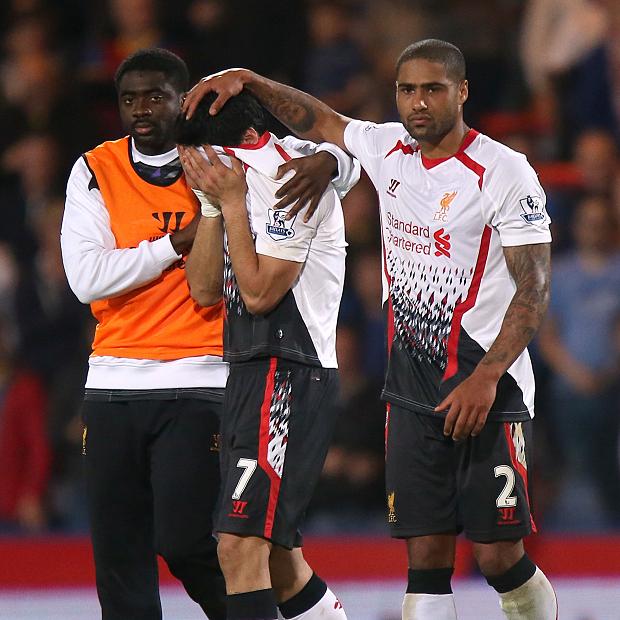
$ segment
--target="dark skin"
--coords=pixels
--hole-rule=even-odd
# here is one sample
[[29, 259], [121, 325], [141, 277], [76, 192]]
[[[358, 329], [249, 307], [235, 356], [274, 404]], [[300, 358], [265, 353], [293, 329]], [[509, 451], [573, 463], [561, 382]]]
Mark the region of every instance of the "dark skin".
[[[504, 248], [504, 255], [509, 273], [516, 286], [516, 291], [507, 310], [498, 336], [473, 373], [450, 393], [436, 408], [436, 412], [447, 411], [443, 432], [457, 441], [477, 435], [483, 427], [494, 400], [499, 379], [523, 351], [539, 327], [548, 304], [550, 275], [550, 244], [537, 244]], [[402, 63], [396, 79], [396, 99], [403, 127], [418, 141], [424, 155], [431, 158], [448, 157], [457, 152], [468, 130], [463, 119], [463, 107], [468, 95], [467, 81], [447, 74], [444, 64], [422, 59], [414, 59]], [[344, 131], [351, 119], [341, 115], [310, 95], [242, 69], [235, 69], [205, 78], [190, 91], [182, 109], [190, 117], [198, 102], [208, 92], [214, 91], [219, 94], [209, 110], [215, 115], [229, 97], [239, 92], [244, 87], [251, 91], [272, 114], [297, 134], [309, 139], [333, 142], [345, 150]], [[428, 569], [454, 566], [455, 533], [447, 532], [443, 534], [407, 538], [409, 566], [414, 569]], [[473, 544], [475, 558], [483, 574], [487, 576], [496, 576], [504, 573], [524, 556], [523, 540]]]
[[[538, 244], [503, 248], [506, 264], [517, 290], [505, 315], [501, 330], [492, 346], [471, 375], [451, 392], [436, 408], [437, 412], [447, 411], [443, 433], [457, 441], [480, 434], [494, 400], [498, 381], [523, 351], [540, 325], [548, 303], [550, 274], [550, 244]], [[417, 58], [401, 63], [395, 84], [397, 108], [404, 127], [419, 143], [424, 155], [431, 158], [448, 157], [456, 153], [469, 129], [463, 119], [463, 106], [468, 96], [468, 82], [448, 74], [443, 63]], [[236, 69], [219, 73], [202, 80], [190, 91], [182, 107], [188, 117], [206, 92], [217, 92], [218, 96], [210, 108], [210, 113], [215, 114], [229, 98], [245, 88], [251, 91], [272, 114], [303, 138], [332, 142], [345, 149], [344, 132], [350, 119], [339, 114], [317, 99], [300, 91], [265, 78], [245, 69]], [[288, 214], [291, 218], [299, 209], [295, 206]], [[305, 220], [312, 214], [306, 212]]]
[[[159, 155], [169, 151], [175, 147], [174, 130], [185, 92], [161, 71], [136, 71], [127, 71], [119, 81], [118, 96], [119, 113], [124, 130], [132, 137], [138, 150], [145, 155]], [[292, 169], [296, 173], [279, 191], [277, 197], [283, 199], [273, 208], [278, 208], [297, 203], [298, 209], [308, 204], [314, 210], [333, 175], [337, 172], [337, 163], [334, 157], [324, 151], [311, 156], [293, 159], [279, 167], [279, 178]], [[187, 254], [191, 249], [200, 217], [200, 213], [186, 226], [171, 236], [171, 243], [178, 254]]]

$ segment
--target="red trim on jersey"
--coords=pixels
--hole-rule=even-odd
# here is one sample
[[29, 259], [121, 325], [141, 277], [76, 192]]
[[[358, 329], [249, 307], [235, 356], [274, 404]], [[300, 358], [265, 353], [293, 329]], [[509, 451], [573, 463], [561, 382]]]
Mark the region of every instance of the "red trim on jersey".
[[282, 146], [277, 143], [273, 143], [275, 148], [285, 161], [290, 161], [292, 158], [285, 150]]
[[405, 154], [413, 155], [420, 147], [414, 147], [408, 144], [404, 144], [401, 140], [398, 140], [395, 146], [385, 155], [384, 159], [393, 153], [398, 151], [402, 151]]
[[227, 148], [231, 148], [249, 150], [256, 150], [261, 148], [265, 146], [269, 141], [271, 137], [271, 133], [266, 130], [259, 138], [258, 142], [254, 144], [250, 144], [246, 143], [233, 147], [224, 147], [225, 152]]
[[387, 355], [389, 360], [392, 345], [394, 337], [394, 319], [391, 295], [391, 279], [388, 271], [385, 247], [382, 240], [383, 267], [385, 276], [388, 284], [388, 306], [387, 329]]
[[480, 190], [482, 190], [482, 186], [485, 169], [482, 165], [475, 161], [468, 155], [465, 153], [458, 153], [455, 158], [464, 165], [475, 173], [479, 178], [478, 185]]
[[[236, 155], [232, 147], [222, 147], [225, 153], [232, 157], [236, 157]], [[250, 167], [248, 163], [242, 162], [241, 161], [244, 172], [246, 172]]]
[[268, 448], [270, 437], [270, 414], [272, 399], [274, 388], [275, 374], [277, 363], [277, 358], [271, 357], [269, 369], [267, 376], [263, 402], [261, 408], [261, 413], [259, 435], [259, 451], [258, 460], [260, 466], [270, 479], [270, 487], [267, 511], [265, 517], [264, 535], [267, 539], [271, 537], [275, 518], [275, 513], [279, 495], [281, 479], [273, 469], [268, 461]]
[[458, 158], [459, 155], [464, 153], [464, 152], [472, 143], [479, 134], [479, 132], [473, 129], [469, 129], [457, 151], [451, 156], [439, 158], [432, 158], [426, 157], [423, 153], [421, 156], [422, 165], [427, 169], [431, 169], [440, 164], [454, 157]]
[[448, 360], [445, 372], [442, 381], [446, 381], [456, 374], [458, 367], [458, 346], [463, 315], [475, 305], [488, 254], [492, 229], [487, 225], [482, 233], [479, 250], [473, 277], [468, 292], [466, 299], [456, 305], [453, 313], [451, 329], [448, 340], [447, 351]]
[[388, 440], [389, 425], [391, 408], [391, 403], [387, 402], [386, 405], [386, 417], [384, 437], [384, 450], [385, 458], [387, 458]]
[[533, 533], [538, 532], [532, 515], [531, 514], [531, 507], [528, 490], [528, 480], [527, 469], [516, 459], [516, 451], [510, 429], [510, 422], [504, 422], [504, 431], [509, 450], [512, 466], [520, 475], [524, 482], [526, 499], [530, 513], [531, 524]]

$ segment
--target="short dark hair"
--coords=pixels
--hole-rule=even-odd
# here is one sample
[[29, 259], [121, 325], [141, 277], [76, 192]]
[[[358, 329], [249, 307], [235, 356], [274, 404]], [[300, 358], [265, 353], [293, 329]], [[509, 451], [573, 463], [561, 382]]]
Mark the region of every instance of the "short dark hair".
[[402, 64], [413, 59], [419, 58], [443, 64], [449, 78], [458, 83], [466, 78], [466, 64], [464, 56], [458, 47], [448, 42], [437, 39], [427, 39], [413, 43], [404, 49], [398, 59], [396, 65], [396, 73], [398, 73]]
[[189, 84], [189, 72], [186, 64], [180, 57], [166, 49], [160, 48], [145, 48], [137, 51], [125, 58], [119, 66], [116, 72], [114, 80], [115, 86], [118, 92], [120, 82], [122, 78], [127, 72], [134, 71], [153, 71], [162, 72], [170, 83], [180, 92], [184, 92], [188, 90]]
[[210, 144], [224, 146], [238, 146], [242, 142], [244, 134], [248, 129], [253, 128], [261, 135], [267, 129], [267, 117], [264, 109], [255, 97], [246, 90], [242, 90], [239, 94], [230, 98], [215, 116], [209, 115], [209, 108], [218, 95], [213, 92], [208, 93], [199, 103], [192, 117], [188, 120], [183, 116], [179, 117], [176, 128], [175, 139], [178, 144], [190, 146], [198, 146], [202, 144]]

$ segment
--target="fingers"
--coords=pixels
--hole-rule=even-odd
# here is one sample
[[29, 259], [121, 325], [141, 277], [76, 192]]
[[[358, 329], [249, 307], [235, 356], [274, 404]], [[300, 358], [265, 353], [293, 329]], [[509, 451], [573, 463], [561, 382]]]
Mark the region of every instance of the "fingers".
[[320, 201], [320, 197], [315, 194], [312, 199], [308, 208], [306, 211], [304, 218], [304, 222], [307, 223], [310, 219], [318, 207]]
[[480, 433], [485, 425], [488, 414], [488, 411], [484, 410], [479, 413], [480, 414], [476, 417], [474, 426], [471, 432], [471, 437], [477, 437]]
[[230, 157], [233, 171], [239, 176], [245, 176], [245, 174], [242, 163], [239, 159], [233, 156]]
[[218, 155], [211, 145], [205, 143], [203, 146], [208, 161], [213, 167], [218, 168], [222, 167], [223, 165]]
[[180, 147], [179, 148], [180, 157], [182, 166], [192, 186], [197, 186], [198, 175], [198, 171], [196, 166], [192, 155], [189, 149], [183, 148], [182, 151]]
[[285, 220], [290, 220], [297, 216], [297, 214], [305, 208], [304, 221], [306, 224], [317, 209], [320, 199], [315, 193], [309, 190], [306, 190], [299, 194], [291, 194], [280, 201], [274, 206], [274, 210], [288, 208], [289, 205], [293, 205], [288, 210]]
[[443, 411], [448, 409], [448, 412], [444, 421], [444, 427], [443, 431], [445, 436], [450, 436], [452, 433], [454, 425], [460, 409], [460, 407], [457, 403], [453, 403], [449, 395], [449, 397], [443, 401], [441, 409], [438, 410]]
[[232, 95], [228, 93], [220, 92], [215, 100], [210, 107], [209, 110], [210, 115], [216, 115]]
[[234, 93], [222, 90], [218, 92], [218, 87], [215, 79], [211, 78], [205, 78], [193, 87], [187, 94], [181, 108], [185, 115], [186, 119], [191, 119], [196, 110], [197, 106], [207, 93], [212, 92], [217, 92], [217, 97], [211, 105], [208, 112], [212, 115], [216, 115], [228, 100]]
[[[299, 161], [299, 159], [294, 158], [280, 165], [277, 172], [276, 179], [277, 180], [281, 179], [286, 173], [292, 170], [295, 171], [297, 170], [297, 164]], [[277, 198], [283, 195], [283, 191], [287, 184], [285, 184], [276, 194]]]
[[472, 410], [461, 407], [452, 429], [452, 437], [454, 441], [459, 441], [469, 437], [474, 422], [472, 419]]
[[281, 187], [275, 194], [277, 198], [281, 198], [276, 207], [281, 209], [290, 205], [299, 200], [305, 194], [309, 192], [309, 184], [307, 180], [294, 176]]
[[197, 106], [202, 99], [211, 89], [209, 84], [203, 79], [191, 89], [187, 94], [181, 108], [183, 113], [185, 113], [186, 119], [190, 119], [193, 115]]

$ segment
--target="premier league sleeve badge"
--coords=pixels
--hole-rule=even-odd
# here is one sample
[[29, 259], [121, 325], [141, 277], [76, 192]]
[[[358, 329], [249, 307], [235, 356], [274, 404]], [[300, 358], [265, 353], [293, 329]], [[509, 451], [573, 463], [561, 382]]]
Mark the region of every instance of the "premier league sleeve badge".
[[286, 220], [287, 210], [280, 210], [268, 209], [269, 221], [266, 225], [266, 232], [274, 240], [278, 241], [291, 238], [296, 234], [293, 226], [297, 216], [296, 214], [291, 220]]
[[532, 224], [545, 220], [546, 215], [545, 212], [542, 197], [529, 195], [519, 201], [522, 211], [520, 215], [527, 223]]

